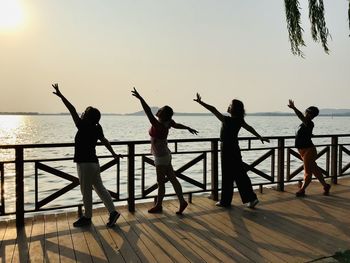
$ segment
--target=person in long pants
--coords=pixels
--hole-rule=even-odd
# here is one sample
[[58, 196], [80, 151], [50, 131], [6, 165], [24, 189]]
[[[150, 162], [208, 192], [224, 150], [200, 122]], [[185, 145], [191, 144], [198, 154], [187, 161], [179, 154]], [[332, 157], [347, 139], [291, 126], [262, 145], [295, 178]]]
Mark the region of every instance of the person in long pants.
[[72, 224], [75, 227], [81, 227], [91, 225], [92, 209], [92, 189], [94, 189], [101, 199], [109, 212], [109, 218], [107, 224], [108, 227], [112, 227], [116, 222], [120, 215], [115, 208], [111, 196], [103, 184], [100, 175], [100, 167], [95, 149], [98, 139], [102, 142], [110, 152], [114, 158], [118, 159], [122, 156], [116, 154], [108, 140], [104, 136], [102, 128], [99, 123], [101, 115], [98, 109], [91, 107], [87, 107], [80, 118], [75, 108], [63, 95], [60, 90], [58, 84], [53, 84], [52, 87], [56, 91], [52, 92], [60, 98], [69, 111], [78, 130], [75, 137], [75, 141], [74, 162], [76, 162], [81, 191], [83, 198], [84, 210], [84, 215]]
[[304, 181], [300, 189], [296, 193], [297, 197], [305, 197], [305, 191], [312, 179], [312, 174], [316, 177], [322, 185], [324, 190], [323, 193], [325, 195], [329, 195], [331, 185], [326, 183], [324, 179], [321, 171], [316, 162], [317, 156], [317, 151], [312, 141], [312, 133], [314, 126], [313, 119], [319, 114], [319, 110], [316, 106], [311, 106], [306, 109], [304, 114], [296, 107], [293, 100], [289, 100], [288, 108], [291, 108], [302, 122], [299, 126], [296, 134], [295, 143], [295, 147], [297, 148], [304, 165]]
[[222, 182], [221, 200], [215, 204], [221, 207], [230, 207], [231, 205], [233, 194], [233, 184], [235, 181], [240, 194], [242, 202], [250, 208], [254, 208], [258, 203], [259, 201], [252, 187], [251, 181], [247, 174], [242, 158], [240, 148], [238, 142], [238, 134], [241, 128], [242, 127], [257, 137], [263, 142], [269, 142], [269, 140], [259, 135], [254, 128], [246, 123], [244, 119], [245, 114], [244, 105], [241, 101], [234, 99], [229, 106], [227, 111], [231, 116], [226, 116], [220, 113], [215, 107], [204, 102], [201, 98], [200, 94], [197, 93], [196, 97], [194, 100], [211, 112], [221, 121], [222, 125], [220, 133], [221, 147]]

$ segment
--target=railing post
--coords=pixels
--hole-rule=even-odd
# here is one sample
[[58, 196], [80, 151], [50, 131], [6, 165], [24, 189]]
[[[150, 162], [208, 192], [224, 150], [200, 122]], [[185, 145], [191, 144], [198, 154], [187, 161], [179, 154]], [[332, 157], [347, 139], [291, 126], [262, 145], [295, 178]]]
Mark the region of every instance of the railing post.
[[218, 141], [213, 140], [212, 142], [211, 140], [211, 198], [216, 201], [219, 199], [218, 194]]
[[24, 226], [24, 161], [24, 151], [23, 147], [16, 147], [15, 150], [15, 161], [16, 181], [15, 179], [16, 185], [15, 187], [16, 191], [16, 228], [20, 228]]
[[2, 163], [0, 163], [0, 188], [1, 194], [0, 198], [1, 202], [0, 211], [0, 215], [6, 214], [5, 213], [5, 206], [4, 195], [5, 197], [4, 190], [4, 164]]
[[338, 151], [338, 137], [336, 136], [332, 136], [331, 141], [331, 178], [333, 184], [337, 184], [337, 176], [338, 176], [337, 172], [338, 166], [337, 168], [338, 160], [338, 155], [337, 157]]
[[285, 148], [285, 143], [284, 138], [279, 138], [278, 141], [278, 146], [277, 165], [277, 190], [280, 191], [284, 191], [284, 174], [285, 168], [284, 170]]
[[133, 143], [128, 143], [128, 190], [128, 209], [130, 212], [134, 212], [135, 210], [135, 144]]

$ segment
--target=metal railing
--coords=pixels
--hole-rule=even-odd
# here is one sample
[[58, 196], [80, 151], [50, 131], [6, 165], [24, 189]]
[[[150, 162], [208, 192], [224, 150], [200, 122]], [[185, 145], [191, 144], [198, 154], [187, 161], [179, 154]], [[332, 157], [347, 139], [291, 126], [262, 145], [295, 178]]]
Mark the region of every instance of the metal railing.
[[[13, 159], [9, 160], [0, 160], [0, 216], [15, 214], [17, 227], [23, 227], [25, 213], [57, 209], [63, 209], [77, 207], [81, 208], [82, 204], [78, 202], [70, 205], [50, 206], [53, 201], [67, 193], [79, 185], [79, 181], [76, 176], [51, 166], [47, 163], [67, 161], [72, 162], [72, 156], [64, 158], [25, 158], [25, 152], [32, 149], [45, 150], [56, 148], [74, 148], [74, 143], [62, 143], [58, 144], [39, 144], [5, 145], [0, 146], [0, 150], [14, 150]], [[269, 138], [272, 143], [262, 145], [257, 139], [249, 137], [239, 138], [243, 157], [249, 175], [253, 174], [262, 180], [253, 183], [254, 186], [259, 186], [262, 192], [262, 185], [276, 185], [278, 191], [283, 191], [285, 184], [303, 180], [296, 175], [301, 175], [303, 170], [299, 155], [293, 145], [295, 136], [278, 136]], [[187, 162], [178, 168], [174, 166], [175, 172], [178, 178], [195, 188], [183, 192], [190, 195], [190, 202], [193, 193], [209, 192], [214, 200], [218, 200], [219, 191], [220, 147], [218, 138], [207, 138], [205, 139], [188, 139], [168, 140], [174, 156], [196, 155], [193, 159], [181, 158]], [[135, 211], [135, 201], [155, 197], [152, 193], [157, 187], [155, 180], [151, 186], [146, 186], [147, 168], [155, 166], [148, 150], [140, 150], [136, 148], [142, 146], [148, 149], [150, 141], [123, 141], [121, 142], [112, 142], [113, 147], [125, 147], [124, 159], [118, 161], [108, 156], [99, 156], [100, 160], [109, 160], [101, 166], [101, 172], [105, 172], [111, 168], [116, 168], [116, 191], [109, 190], [114, 201], [127, 201], [129, 211]], [[315, 140], [323, 140], [323, 143], [315, 143], [318, 149], [318, 158], [325, 158], [320, 166], [325, 177], [330, 178], [334, 184], [339, 176], [349, 175], [350, 162], [349, 158], [350, 154], [349, 144], [350, 134], [338, 134], [336, 135], [320, 135], [314, 136]], [[39, 198], [40, 191], [39, 187], [40, 177], [43, 172], [56, 176], [56, 180], [67, 180], [69, 184], [55, 191], [51, 191], [47, 197]], [[5, 186], [7, 165], [14, 165], [15, 185], [15, 211], [7, 211], [7, 196], [11, 195]], [[28, 187], [25, 183], [25, 164], [32, 164], [35, 168], [26, 172], [26, 177], [34, 178], [34, 208], [25, 208], [25, 192]], [[190, 175], [184, 174], [188, 169], [202, 163], [201, 180], [195, 179]], [[121, 194], [121, 177], [127, 178], [125, 198]], [[140, 193], [137, 194], [135, 183], [136, 175], [141, 177]], [[248, 164], [245, 154], [254, 153], [253, 160]], [[261, 170], [260, 165], [270, 159], [270, 165]], [[136, 172], [137, 160], [141, 162], [140, 168]], [[126, 169], [121, 169], [121, 162], [125, 162]], [[196, 148], [199, 143], [201, 147]]]

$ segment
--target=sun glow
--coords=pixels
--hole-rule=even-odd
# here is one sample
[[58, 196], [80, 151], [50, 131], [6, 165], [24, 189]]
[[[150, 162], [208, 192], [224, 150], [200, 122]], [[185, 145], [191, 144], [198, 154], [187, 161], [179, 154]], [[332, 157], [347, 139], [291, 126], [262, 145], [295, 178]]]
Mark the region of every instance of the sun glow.
[[17, 134], [19, 129], [23, 123], [24, 120], [22, 116], [14, 115], [5, 115], [1, 116], [0, 114], [0, 144], [3, 140], [11, 143], [15, 143], [16, 141]]
[[18, 0], [0, 0], [0, 30], [9, 30], [14, 29], [21, 25], [24, 19], [23, 18], [23, 14], [21, 6]]

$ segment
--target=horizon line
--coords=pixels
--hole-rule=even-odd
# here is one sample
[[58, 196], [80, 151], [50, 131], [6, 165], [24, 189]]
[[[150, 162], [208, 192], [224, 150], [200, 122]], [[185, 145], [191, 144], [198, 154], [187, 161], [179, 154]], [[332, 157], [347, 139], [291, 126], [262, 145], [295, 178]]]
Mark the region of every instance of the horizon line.
[[[320, 109], [320, 113], [319, 116], [350, 116], [350, 109], [332, 109], [326, 108], [328, 109]], [[19, 112], [0, 112], [0, 115], [70, 115], [70, 112], [58, 112], [54, 113], [40, 112], [31, 112], [21, 111]], [[258, 112], [246, 113], [247, 116], [291, 116], [295, 115], [294, 113], [277, 111], [270, 111], [272, 112], [266, 111], [268, 112]], [[213, 113], [206, 112], [174, 112], [174, 115], [182, 116], [209, 116]], [[108, 115], [129, 116], [142, 116], [146, 114], [142, 111], [130, 113], [101, 113], [101, 115]], [[325, 110], [327, 112], [321, 112]], [[333, 110], [334, 112], [329, 112]]]

